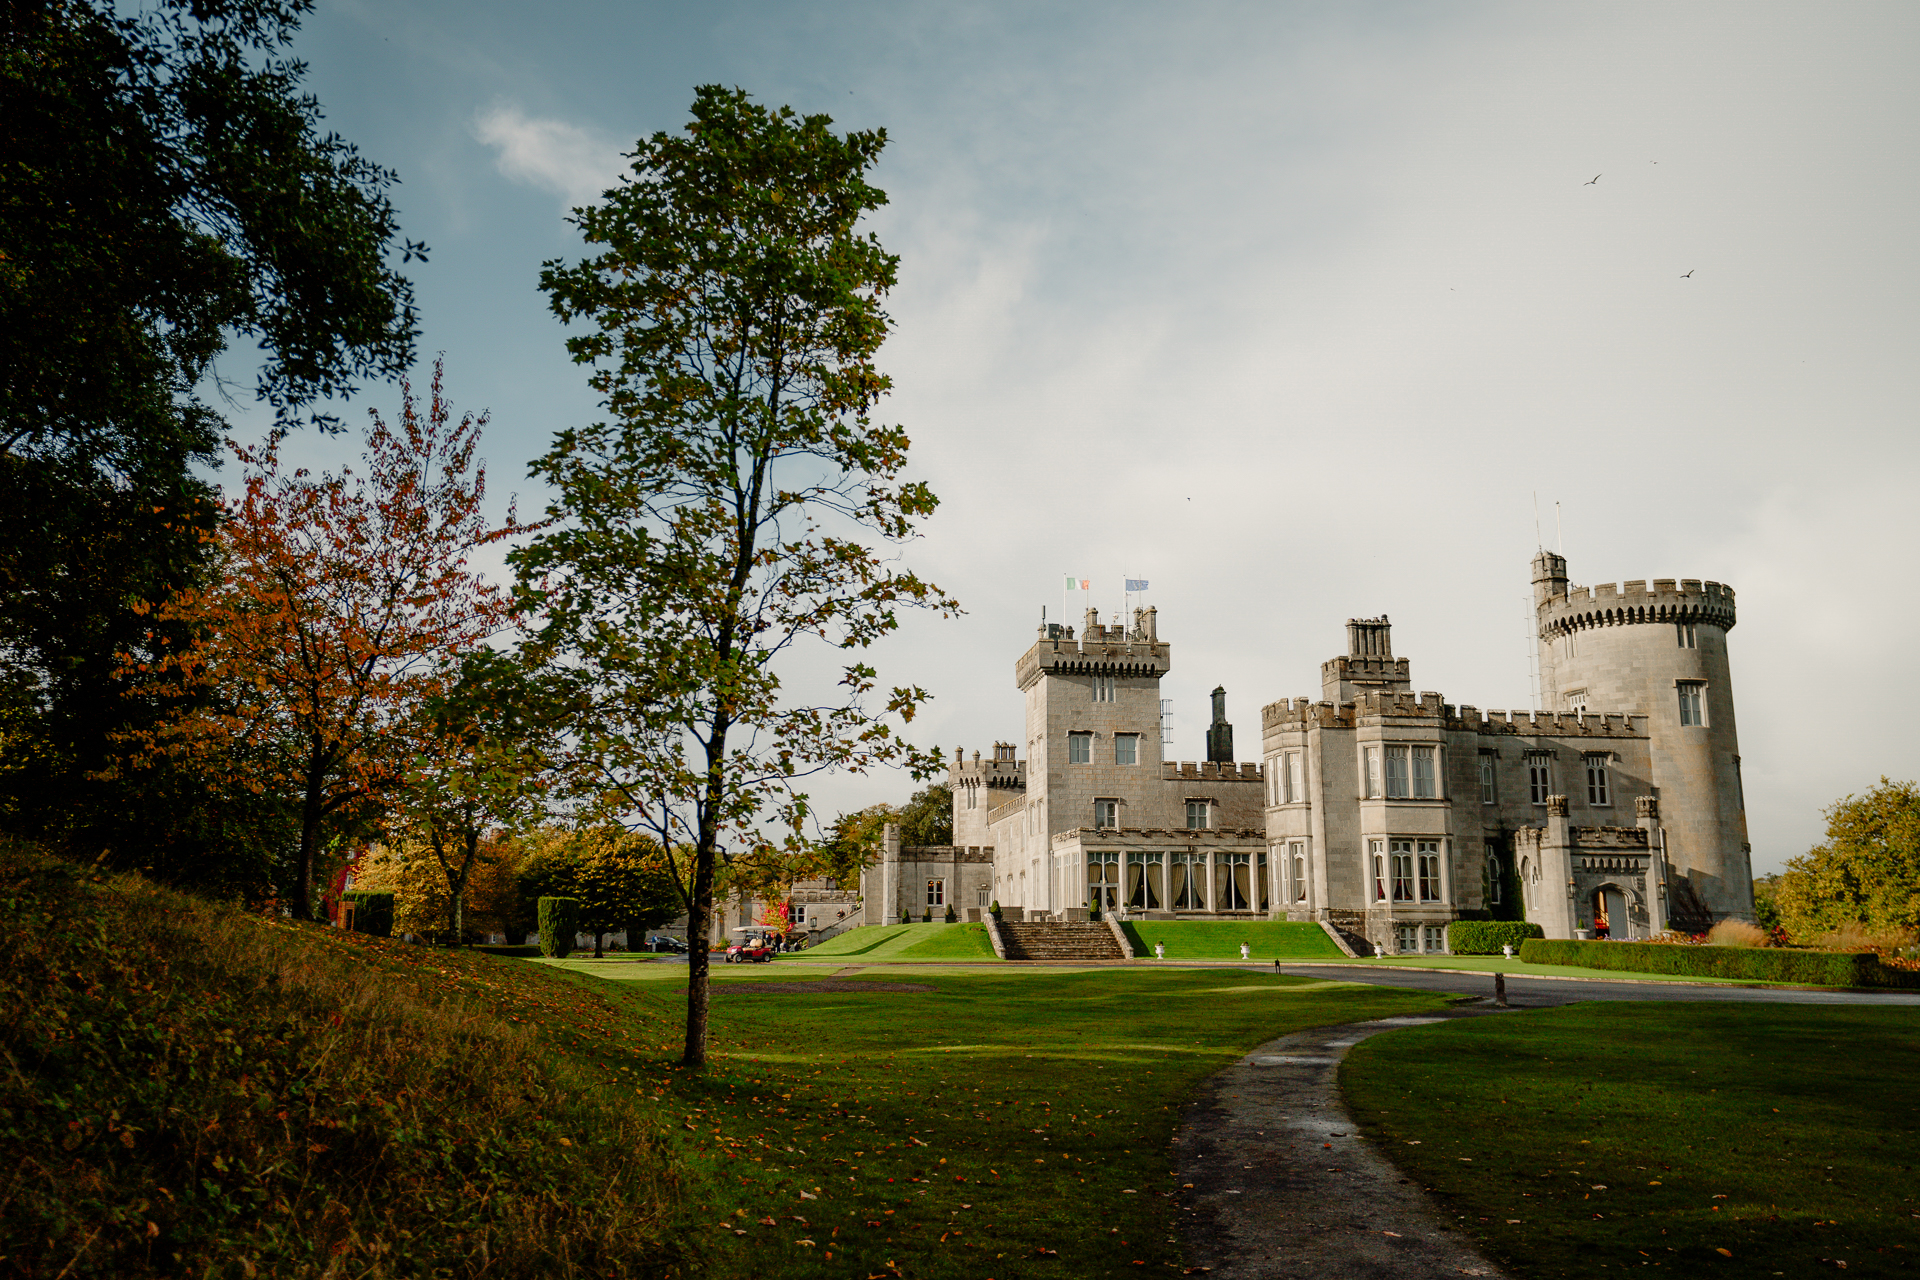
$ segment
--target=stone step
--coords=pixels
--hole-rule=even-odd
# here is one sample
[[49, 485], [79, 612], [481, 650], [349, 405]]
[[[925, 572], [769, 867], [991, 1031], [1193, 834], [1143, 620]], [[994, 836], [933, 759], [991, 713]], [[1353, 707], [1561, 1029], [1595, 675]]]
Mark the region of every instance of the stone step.
[[1009, 959], [1052, 960], [1118, 960], [1126, 958], [1105, 923], [1004, 922], [999, 927]]

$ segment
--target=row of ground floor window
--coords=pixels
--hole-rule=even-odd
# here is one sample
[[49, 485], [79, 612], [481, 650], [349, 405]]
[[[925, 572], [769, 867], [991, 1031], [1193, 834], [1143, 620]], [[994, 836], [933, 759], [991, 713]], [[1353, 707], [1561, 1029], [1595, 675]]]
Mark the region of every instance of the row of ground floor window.
[[[1304, 840], [1277, 849], [1278, 864], [1271, 869], [1267, 852], [1150, 852], [1090, 851], [1086, 856], [1086, 902], [1107, 910], [1162, 911], [1270, 911], [1274, 894], [1288, 907], [1317, 907], [1310, 900], [1311, 877]], [[1442, 840], [1384, 839], [1370, 841], [1371, 901], [1440, 904], [1451, 899], [1449, 876]], [[1500, 880], [1498, 857], [1489, 845], [1489, 872], [1497, 905]], [[1277, 885], [1269, 871], [1277, 870]]]

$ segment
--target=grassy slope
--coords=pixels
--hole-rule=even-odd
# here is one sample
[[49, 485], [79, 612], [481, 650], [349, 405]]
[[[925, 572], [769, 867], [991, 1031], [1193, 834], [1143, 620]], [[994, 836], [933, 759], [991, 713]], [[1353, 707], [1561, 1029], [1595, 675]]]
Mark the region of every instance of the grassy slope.
[[930, 923], [886, 926], [859, 926], [798, 954], [810, 957], [823, 957], [862, 954], [889, 943], [898, 943], [904, 945], [907, 941], [923, 939], [945, 926]]
[[1411, 1174], [1436, 1191], [1488, 1250], [1522, 1276], [1593, 1276], [1628, 1265], [1705, 1276], [1836, 1273], [1839, 1258], [1850, 1275], [1911, 1275], [1920, 1250], [1920, 1195], [1913, 1178], [1920, 1103], [1910, 1086], [1920, 1075], [1920, 1009], [1608, 1003], [1451, 1023], [1368, 1039], [1353, 1050], [1342, 1070], [1342, 1084], [1362, 1126]]
[[[727, 994], [730, 984], [809, 980], [804, 970], [760, 968], [717, 975], [713, 1020], [715, 1061], [705, 1076], [664, 1072], [682, 1157], [692, 1172], [693, 1235], [707, 1247], [738, 1250], [715, 1260], [715, 1274], [821, 1277], [1135, 1276], [1177, 1261], [1167, 1143], [1181, 1102], [1199, 1080], [1265, 1039], [1307, 1026], [1441, 1008], [1439, 997], [1260, 974], [1138, 969], [1070, 973], [1002, 967], [963, 976], [925, 968], [887, 976], [933, 986], [935, 993], [776, 995]], [[634, 966], [605, 975], [645, 1014], [683, 1001], [681, 983], [654, 966]]]
[[1124, 925], [1139, 957], [1153, 957], [1155, 943], [1164, 943], [1168, 960], [1219, 959], [1240, 959], [1240, 943], [1249, 943], [1252, 959], [1266, 961], [1274, 959], [1345, 959], [1343, 955], [1318, 924], [1280, 921], [1218, 922], [1208, 921], [1139, 921]]
[[[433, 1274], [622, 1275], [660, 1268], [677, 1250], [666, 1221], [678, 1200], [676, 1165], [659, 1144], [658, 1107], [633, 1105], [631, 1087], [612, 1090], [611, 1054], [657, 1058], [667, 1019], [556, 981], [532, 964], [441, 952], [254, 917], [159, 891], [133, 878], [109, 879], [12, 847], [0, 849], [0, 1041], [9, 1063], [0, 1080], [0, 1246], [8, 1274], [62, 1276], [172, 1274], [311, 1276], [338, 1266], [364, 1276]], [[597, 1066], [570, 1051], [591, 1045]]]
[[916, 942], [896, 954], [898, 959], [943, 959], [996, 961], [997, 959], [983, 924], [960, 923], [949, 926], [941, 925], [941, 932]]

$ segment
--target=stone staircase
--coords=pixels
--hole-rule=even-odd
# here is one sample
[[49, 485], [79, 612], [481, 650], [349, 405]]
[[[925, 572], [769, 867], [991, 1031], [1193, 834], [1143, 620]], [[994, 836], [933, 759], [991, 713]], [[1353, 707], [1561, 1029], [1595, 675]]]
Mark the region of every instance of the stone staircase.
[[1125, 957], [1107, 924], [1103, 922], [1057, 923], [1041, 922], [1003, 922], [998, 925], [1008, 960], [1121, 960]]

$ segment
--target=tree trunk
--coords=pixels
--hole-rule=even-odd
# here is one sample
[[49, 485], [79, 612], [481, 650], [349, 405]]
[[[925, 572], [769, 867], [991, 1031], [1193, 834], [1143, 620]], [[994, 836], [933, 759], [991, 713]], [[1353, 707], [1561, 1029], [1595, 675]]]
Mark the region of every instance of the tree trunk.
[[703, 1068], [707, 1061], [710, 962], [709, 937], [713, 911], [713, 852], [710, 835], [695, 851], [694, 888], [690, 914], [688, 948], [689, 974], [684, 1065]]
[[595, 936], [594, 959], [600, 959], [604, 957], [604, 940], [606, 936], [605, 931], [596, 931], [594, 935]]
[[461, 945], [464, 937], [464, 895], [477, 855], [477, 834], [469, 830], [463, 842], [464, 859], [457, 873], [449, 862], [439, 828], [429, 825], [431, 846], [449, 884], [449, 919], [451, 932], [447, 945], [457, 947]]
[[314, 879], [322, 817], [316, 789], [310, 784], [308, 794], [304, 799], [297, 872], [297, 885], [292, 906], [295, 920], [314, 921]]

